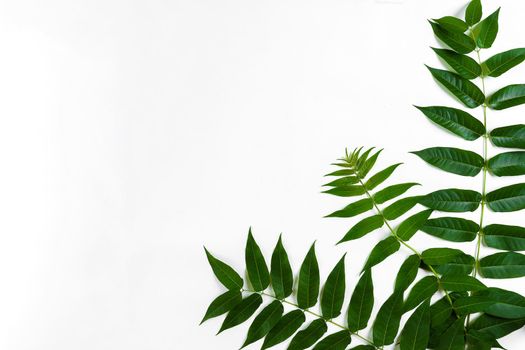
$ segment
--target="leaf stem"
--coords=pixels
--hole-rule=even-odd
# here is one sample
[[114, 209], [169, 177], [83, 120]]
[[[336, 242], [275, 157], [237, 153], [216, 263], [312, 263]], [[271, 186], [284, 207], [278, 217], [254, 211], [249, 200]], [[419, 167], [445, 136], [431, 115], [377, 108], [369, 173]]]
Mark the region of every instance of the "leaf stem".
[[[367, 197], [371, 200], [374, 207], [377, 213], [377, 214], [381, 216], [385, 224], [389, 230], [391, 235], [392, 236], [397, 239], [399, 243], [400, 243], [406, 247], [414, 253], [422, 260], [422, 254], [414, 248], [399, 237], [394, 230], [385, 216], [383, 212], [379, 207], [375, 200], [362, 181], [361, 176], [357, 175], [360, 184], [363, 188]], [[438, 282], [439, 289], [443, 291], [446, 298], [452, 307], [454, 311], [456, 311], [453, 306], [453, 302], [448, 292], [442, 287], [440, 278], [436, 271], [431, 265], [427, 265], [432, 273], [436, 278]]]
[[323, 316], [308, 309], [301, 309], [298, 304], [289, 301], [285, 299], [280, 299], [273, 295], [265, 292], [258, 292], [246, 289], [242, 289], [243, 292], [252, 293], [258, 293], [262, 295], [273, 299], [289, 305], [302, 310], [306, 313], [318, 318], [323, 319], [328, 323], [334, 326], [347, 331], [352, 335], [373, 346], [374, 348], [378, 349], [380, 348], [376, 347], [372, 341], [362, 336], [355, 332], [350, 331], [347, 327], [331, 320], [326, 320]]

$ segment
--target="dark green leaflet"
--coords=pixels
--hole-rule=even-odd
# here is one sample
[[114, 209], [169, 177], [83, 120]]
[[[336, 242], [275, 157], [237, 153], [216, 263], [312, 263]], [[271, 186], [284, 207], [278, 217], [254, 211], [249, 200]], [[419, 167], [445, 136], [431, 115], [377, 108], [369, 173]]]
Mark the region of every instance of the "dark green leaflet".
[[496, 38], [498, 31], [498, 20], [500, 8], [493, 13], [486, 18], [477, 25], [474, 30], [474, 35], [476, 39], [477, 46], [480, 48], [490, 48], [494, 42]]
[[483, 231], [484, 233], [483, 238], [486, 245], [493, 248], [514, 251], [520, 251], [525, 250], [525, 228], [517, 226], [494, 224], [484, 227]]
[[447, 30], [437, 23], [429, 22], [436, 37], [452, 49], [457, 52], [463, 54], [467, 54], [473, 51], [476, 47], [475, 42], [468, 36], [463, 33], [453, 32]]
[[464, 318], [459, 318], [446, 330], [440, 338], [439, 344], [436, 348], [436, 350], [465, 350], [464, 331]]
[[345, 350], [348, 345], [349, 345], [351, 341], [351, 337], [349, 332], [345, 330], [332, 334], [326, 337], [316, 344], [313, 350]]
[[463, 33], [468, 30], [468, 25], [462, 20], [458, 18], [451, 16], [446, 16], [438, 19], [434, 19], [434, 22], [438, 23], [440, 25], [446, 30], [450, 31], [451, 32], [456, 32]]
[[426, 66], [427, 67], [435, 79], [456, 97], [461, 102], [467, 107], [472, 108], [476, 108], [485, 102], [485, 97], [482, 91], [473, 83], [457, 74], [444, 70], [434, 68]]
[[422, 303], [410, 317], [407, 321], [401, 333], [400, 348], [402, 350], [426, 350], [430, 332], [430, 299], [428, 299]]
[[373, 284], [371, 270], [366, 270], [361, 277], [354, 290], [351, 298], [347, 316], [348, 327], [351, 331], [356, 332], [367, 327], [372, 311], [374, 302], [373, 288]]
[[520, 125], [515, 125], [504, 127], [494, 129], [490, 134], [490, 137], [494, 145], [499, 147], [503, 147], [525, 149], [525, 125], [519, 124]]
[[240, 290], [243, 286], [243, 281], [237, 272], [236, 272], [228, 265], [216, 258], [205, 248], [204, 248], [209, 262], [215, 275], [220, 282], [227, 288], [231, 290]]
[[403, 183], [401, 184], [392, 185], [381, 190], [374, 195], [374, 199], [377, 204], [381, 204], [386, 202], [401, 195], [407, 191], [414, 186], [421, 184], [416, 183]]
[[299, 275], [298, 289], [297, 294], [297, 300], [298, 304], [301, 309], [307, 309], [313, 306], [317, 303], [319, 293], [320, 279], [318, 263], [315, 253], [315, 244], [313, 244], [310, 249], [305, 259], [302, 264]]
[[488, 106], [496, 110], [501, 110], [520, 105], [525, 103], [525, 84], [516, 84], [507, 86], [495, 92], [488, 100]]
[[396, 277], [395, 284], [395, 291], [405, 291], [412, 283], [416, 278], [421, 260], [418, 256], [414, 254], [408, 257], [402, 264]]
[[471, 190], [453, 189], [445, 189], [433, 192], [423, 197], [420, 201], [421, 204], [431, 209], [447, 212], [468, 212], [474, 211], [479, 207], [482, 197], [480, 193]]
[[337, 244], [344, 242], [357, 239], [362, 237], [368, 233], [380, 228], [384, 225], [384, 219], [379, 215], [376, 215], [363, 219], [351, 228], [347, 233]]
[[451, 50], [444, 49], [432, 48], [433, 51], [440, 57], [460, 75], [464, 78], [468, 79], [472, 79], [476, 78], [480, 76], [482, 72], [481, 66], [473, 59], [468, 56], [459, 54]]
[[427, 209], [411, 216], [402, 222], [399, 226], [396, 231], [397, 236], [403, 240], [408, 241], [416, 232], [420, 230], [430, 216], [433, 211], [432, 209]]
[[365, 189], [361, 186], [355, 185], [349, 185], [347, 186], [339, 186], [323, 192], [324, 193], [332, 194], [333, 195], [343, 197], [350, 197], [362, 195], [365, 193]]
[[266, 336], [270, 331], [279, 321], [284, 311], [283, 304], [279, 301], [275, 300], [270, 304], [263, 309], [255, 318], [250, 327], [248, 331], [247, 337], [242, 347], [244, 348], [248, 345]]
[[230, 290], [217, 297], [210, 305], [207, 310], [206, 313], [201, 322], [201, 324], [207, 320], [221, 315], [231, 310], [235, 306], [239, 304], [242, 300], [242, 296], [240, 290]]
[[268, 333], [265, 338], [261, 349], [266, 349], [276, 345], [284, 341], [293, 335], [305, 321], [305, 316], [302, 310], [294, 310], [284, 315], [272, 329]]
[[[359, 178], [355, 176], [347, 176], [335, 180], [326, 184], [322, 185], [325, 187], [338, 187], [343, 186], [341, 187], [353, 185], [359, 183]], [[334, 174], [336, 173], [331, 173]]]
[[376, 348], [374, 346], [370, 345], [359, 345], [350, 349], [351, 350], [375, 350]]
[[477, 236], [479, 229], [479, 225], [473, 221], [455, 217], [439, 217], [441, 218], [429, 219], [421, 229], [423, 232], [442, 239], [454, 242], [464, 242], [473, 241]]
[[482, 169], [484, 162], [483, 157], [473, 152], [456, 148], [444, 147], [434, 147], [419, 151], [411, 152], [430, 164], [442, 170], [459, 175], [466, 176], [476, 176]]
[[263, 302], [261, 295], [254, 293], [244, 299], [232, 309], [228, 313], [225, 319], [222, 324], [218, 334], [228, 329], [236, 326], [244, 322], [252, 316]]
[[450, 303], [446, 297], [443, 297], [430, 306], [431, 320], [431, 325], [434, 327], [438, 325], [442, 324], [447, 321], [448, 318], [452, 315], [453, 311], [452, 307]]
[[429, 342], [428, 346], [433, 349], [437, 348], [439, 345], [440, 340], [441, 342], [441, 338], [445, 332], [457, 319], [454, 315], [450, 315], [445, 321], [441, 323], [436, 325], [431, 323], [431, 328], [430, 333]]
[[400, 199], [386, 207], [383, 211], [383, 214], [386, 220], [394, 220], [406, 213], [416, 205], [423, 196], [411, 196], [413, 197], [408, 197]]
[[525, 183], [521, 183], [504, 187], [491, 192], [487, 194], [486, 198], [488, 207], [493, 211], [498, 212], [508, 212], [517, 211], [525, 208]]
[[443, 276], [440, 280], [441, 285], [445, 290], [457, 292], [470, 291], [477, 291], [482, 290], [486, 288], [486, 286], [474, 277], [464, 274], [448, 274]]
[[287, 350], [303, 350], [308, 348], [314, 345], [327, 331], [327, 327], [326, 322], [322, 319], [316, 319], [309, 324], [307, 328], [298, 332], [292, 339], [289, 346], [288, 346]]
[[475, 260], [472, 256], [466, 254], [462, 254], [455, 257], [450, 261], [442, 265], [434, 266], [434, 268], [438, 273], [442, 275], [451, 274], [469, 274], [473, 271]]
[[325, 284], [324, 287], [321, 299], [321, 306], [322, 314], [325, 319], [332, 319], [340, 315], [345, 296], [345, 256], [343, 256], [329, 275]]
[[431, 248], [422, 252], [422, 260], [428, 265], [440, 265], [448, 263], [452, 261], [457, 257], [464, 254], [461, 250], [449, 248]]
[[525, 317], [525, 298], [519, 294], [514, 292], [498, 288], [489, 288], [478, 293], [481, 295], [495, 302], [489, 306], [485, 310], [486, 313], [494, 316], [510, 319], [521, 319]]
[[271, 284], [277, 299], [283, 299], [292, 294], [293, 288], [293, 273], [289, 261], [287, 253], [282, 243], [282, 237], [280, 237], [272, 255], [271, 264]]
[[483, 277], [487, 278], [500, 279], [521, 277], [525, 276], [525, 255], [513, 252], [506, 252], [502, 253], [496, 253], [482, 258], [479, 262], [479, 270]]
[[486, 314], [482, 314], [471, 323], [471, 328], [479, 331], [485, 333], [489, 334], [493, 336], [497, 339], [505, 336], [525, 326], [525, 318], [511, 319], [502, 318]]
[[390, 166], [371, 177], [365, 184], [365, 186], [368, 190], [372, 190], [388, 179], [398, 166], [402, 164], [403, 163], [399, 163]]
[[385, 239], [379, 242], [372, 250], [364, 266], [362, 272], [378, 264], [394, 253], [400, 248], [400, 244], [396, 238], [392, 236], [390, 236]]
[[373, 325], [373, 342], [376, 346], [389, 345], [393, 343], [397, 334], [402, 314], [403, 302], [403, 293], [396, 291], [384, 303], [379, 310]]
[[[351, 169], [341, 169], [343, 170], [338, 170], [325, 175], [326, 176], [344, 176], [351, 175], [355, 174], [355, 171]], [[358, 181], [357, 177], [354, 176], [354, 179], [357, 181], [353, 183], [355, 183], [359, 182]]]
[[433, 122], [468, 141], [472, 141], [477, 139], [485, 133], [485, 127], [480, 121], [468, 113], [464, 111], [455, 108], [438, 106], [422, 107], [416, 106], [423, 114]]
[[355, 216], [363, 213], [372, 209], [373, 207], [373, 200], [369, 198], [365, 198], [350, 204], [341, 210], [336, 211], [326, 216], [327, 217], [335, 217], [346, 218]]
[[483, 67], [486, 75], [493, 77], [498, 77], [500, 76], [509, 70], [523, 62], [525, 59], [525, 48], [517, 48], [500, 53], [495, 55], [488, 59], [483, 63]]
[[263, 255], [252, 234], [250, 229], [248, 234], [248, 238], [246, 246], [245, 255], [246, 265], [248, 277], [254, 290], [257, 291], [262, 291], [266, 289], [269, 285], [270, 281], [270, 274]]
[[476, 24], [481, 20], [482, 16], [482, 5], [480, 0], [472, 0], [467, 7], [465, 14], [465, 19], [466, 23], [470, 26], [472, 26]]
[[490, 350], [493, 348], [497, 348], [504, 349], [497, 341], [494, 337], [489, 334], [484, 333], [471, 329], [469, 329], [466, 336], [467, 344], [467, 349]]
[[403, 312], [407, 312], [411, 310], [417, 306], [423, 301], [431, 297], [438, 291], [439, 287], [438, 281], [436, 277], [432, 276], [426, 276], [416, 283], [411, 290], [403, 306]]
[[499, 176], [508, 176], [525, 175], [525, 152], [520, 151], [511, 152], [501, 153], [495, 156], [489, 160], [488, 165], [490, 170], [494, 175]]
[[454, 308], [459, 315], [465, 315], [484, 311], [490, 306], [496, 302], [492, 298], [485, 296], [476, 295], [474, 296], [467, 296], [459, 298], [454, 302]]

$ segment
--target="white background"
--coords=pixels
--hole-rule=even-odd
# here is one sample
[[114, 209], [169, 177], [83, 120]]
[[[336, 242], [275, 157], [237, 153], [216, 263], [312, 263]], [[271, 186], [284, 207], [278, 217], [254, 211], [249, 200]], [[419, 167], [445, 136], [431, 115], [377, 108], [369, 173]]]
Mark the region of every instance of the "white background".
[[[446, 187], [481, 188], [481, 178], [465, 178], [437, 171], [406, 152], [432, 146], [456, 146], [481, 151], [481, 141], [468, 143], [439, 130], [410, 105], [458, 105], [435, 84], [422, 63], [440, 66], [428, 46], [436, 44], [426, 18], [462, 13], [464, 1], [444, 0], [376, 1], [372, 0], [266, 1], [91, 0], [0, 1], [0, 156], [0, 348], [8, 350], [125, 349], [236, 349], [242, 344], [247, 324], [215, 337], [220, 318], [197, 327], [209, 302], [223, 290], [214, 278], [203, 254], [203, 245], [242, 272], [245, 240], [249, 225], [268, 257], [281, 231], [295, 271], [311, 243], [317, 239], [318, 255], [324, 277], [343, 253], [347, 251], [348, 285], [351, 290], [369, 249], [387, 233], [378, 231], [358, 242], [333, 247], [355, 220], [321, 218], [350, 201], [321, 194], [322, 175], [331, 170], [329, 164], [343, 153], [345, 147], [377, 146], [385, 149], [377, 169], [402, 160], [406, 163], [391, 180], [421, 182], [425, 187], [412, 190], [412, 195]], [[522, 1], [502, 0], [500, 36], [491, 53], [525, 45]], [[402, 250], [375, 269], [376, 299], [383, 300], [390, 294], [394, 273], [407, 252]], [[489, 114], [490, 127], [523, 122], [523, 108]], [[524, 83], [524, 66], [501, 78], [487, 81], [490, 92], [508, 83]], [[418, 249], [441, 243], [420, 232], [412, 241]], [[489, 284], [525, 292], [523, 281], [484, 281]], [[523, 330], [501, 341], [509, 349], [518, 349]], [[497, 215], [498, 222], [522, 222], [523, 213]], [[523, 179], [489, 178], [490, 189]], [[473, 254], [474, 242], [463, 247]]]

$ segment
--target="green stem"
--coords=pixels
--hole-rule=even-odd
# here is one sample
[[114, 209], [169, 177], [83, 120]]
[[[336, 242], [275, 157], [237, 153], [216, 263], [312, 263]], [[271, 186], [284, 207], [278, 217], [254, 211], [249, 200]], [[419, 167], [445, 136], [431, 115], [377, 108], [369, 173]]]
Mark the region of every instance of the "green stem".
[[242, 289], [243, 292], [254, 293], [258, 293], [262, 295], [273, 299], [289, 305], [298, 309], [302, 310], [306, 313], [318, 318], [323, 319], [328, 323], [334, 326], [342, 329], [348, 331], [351, 335], [356, 337], [369, 344], [370, 345], [374, 346], [374, 348], [378, 349], [372, 341], [362, 336], [355, 332], [350, 331], [347, 327], [331, 320], [324, 319], [322, 315], [316, 313], [308, 309], [301, 309], [298, 304], [289, 301], [285, 299], [280, 299], [271, 294], [264, 292], [258, 292], [246, 289]]
[[[422, 259], [421, 253], [407, 243], [398, 236], [395, 231], [390, 224], [388, 220], [384, 215], [383, 211], [379, 207], [374, 198], [368, 190], [360, 177], [358, 176], [359, 183], [364, 189], [367, 196], [372, 202], [377, 214], [381, 216], [385, 224], [389, 230], [391, 235], [392, 236], [397, 239], [399, 243], [400, 243], [406, 247], [414, 253], [421, 259]], [[435, 270], [431, 265], [427, 265], [432, 273], [436, 278], [438, 282], [439, 289], [444, 292], [445, 296], [449, 302], [451, 306], [454, 304], [448, 292], [442, 287], [440, 278], [438, 274]]]

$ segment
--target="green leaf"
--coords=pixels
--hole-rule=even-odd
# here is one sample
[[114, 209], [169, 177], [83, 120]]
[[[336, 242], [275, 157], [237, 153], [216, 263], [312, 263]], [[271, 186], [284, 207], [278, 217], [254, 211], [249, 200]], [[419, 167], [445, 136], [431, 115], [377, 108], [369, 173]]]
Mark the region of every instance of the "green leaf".
[[446, 16], [438, 19], [434, 19], [435, 22], [439, 24], [443, 28], [451, 32], [456, 32], [463, 33], [468, 30], [468, 25], [462, 20], [458, 18], [451, 16]]
[[359, 196], [365, 194], [365, 188], [360, 185], [342, 185], [344, 186], [340, 186], [321, 192], [341, 197], [348, 197]]
[[470, 328], [480, 331], [480, 332], [489, 334], [493, 336], [497, 339], [501, 338], [525, 326], [525, 318], [513, 319], [507, 319], [493, 316], [486, 314], [482, 314], [471, 323]]
[[360, 221], [349, 230], [343, 238], [338, 243], [342, 243], [348, 241], [358, 239], [371, 232], [382, 227], [384, 224], [383, 218], [379, 215], [375, 215], [370, 217], [365, 218]]
[[280, 236], [271, 258], [271, 284], [277, 299], [283, 299], [292, 294], [293, 288], [293, 273], [289, 261], [287, 253], [283, 245], [281, 236]]
[[511, 212], [520, 210], [525, 208], [525, 183], [521, 183], [504, 187], [491, 192], [486, 195], [487, 204], [489, 208], [493, 211], [498, 212]]
[[441, 279], [441, 285], [445, 290], [450, 291], [458, 292], [469, 291], [477, 291], [482, 290], [486, 288], [486, 286], [474, 277], [464, 274], [446, 274]]
[[376, 348], [374, 346], [370, 345], [359, 345], [350, 349], [351, 350], [375, 350]]
[[434, 327], [444, 323], [452, 315], [453, 311], [452, 306], [446, 296], [440, 299], [431, 305], [430, 309], [431, 317], [431, 325]]
[[293, 335], [301, 326], [305, 321], [305, 316], [302, 310], [294, 310], [284, 315], [279, 321], [269, 332], [265, 338], [261, 349], [266, 349], [276, 345], [284, 341]]
[[476, 295], [474, 296], [465, 296], [457, 299], [453, 304], [457, 314], [460, 315], [464, 315], [476, 313], [485, 311], [487, 308], [496, 302], [487, 296]]
[[507, 86], [497, 91], [489, 98], [488, 102], [488, 106], [496, 110], [501, 110], [520, 105], [525, 103], [525, 84], [516, 84]]
[[523, 62], [525, 59], [525, 48], [518, 48], [510, 50], [497, 54], [486, 60], [483, 64], [484, 70], [486, 75], [493, 77], [498, 77], [500, 76], [512, 68]]
[[447, 30], [437, 23], [429, 22], [436, 37], [452, 49], [457, 52], [461, 54], [467, 54], [473, 51], [476, 47], [475, 42], [468, 36], [463, 33], [453, 32]]
[[433, 211], [432, 209], [427, 209], [411, 216], [402, 222], [397, 229], [396, 233], [398, 237], [407, 242], [416, 232], [420, 230], [430, 216]]
[[356, 332], [367, 327], [372, 312], [374, 301], [373, 288], [373, 284], [371, 270], [366, 270], [361, 277], [354, 290], [351, 298], [347, 316], [348, 327], [351, 332]]
[[475, 330], [469, 329], [466, 336], [467, 340], [467, 349], [486, 350], [490, 350], [493, 348], [497, 348], [504, 349], [497, 341], [494, 337], [488, 334], [479, 332]]
[[514, 292], [498, 288], [489, 288], [479, 293], [483, 296], [490, 299], [495, 302], [484, 310], [486, 313], [494, 316], [510, 319], [521, 319], [525, 317], [525, 298], [519, 294]]
[[516, 148], [525, 149], [525, 125], [519, 124], [520, 125], [515, 125], [504, 127], [494, 129], [490, 134], [490, 137], [494, 145], [501, 147]]
[[474, 211], [479, 207], [482, 197], [480, 193], [471, 190], [453, 189], [446, 189], [442, 190], [439, 190], [426, 195], [420, 201], [421, 204], [431, 209], [447, 212], [470, 212]]
[[288, 346], [287, 350], [303, 350], [308, 348], [314, 345], [327, 331], [327, 327], [326, 322], [322, 319], [316, 319], [309, 324], [307, 328], [298, 332], [291, 341], [289, 346]]
[[439, 344], [435, 350], [465, 350], [464, 329], [464, 318], [459, 318], [446, 330], [440, 338]]
[[336, 211], [326, 216], [327, 217], [333, 217], [346, 218], [355, 216], [363, 213], [372, 209], [373, 207], [373, 200], [369, 198], [365, 198], [350, 204], [341, 210]]
[[525, 250], [525, 228], [517, 226], [495, 224], [486, 226], [483, 230], [483, 238], [486, 245], [493, 248], [514, 251], [521, 251]]
[[482, 91], [473, 83], [457, 74], [444, 70], [437, 69], [427, 66], [434, 78], [456, 97], [466, 106], [470, 108], [476, 108], [485, 102], [485, 97]]
[[413, 197], [408, 197], [400, 199], [395, 202], [391, 204], [383, 210], [384, 217], [388, 220], [394, 220], [406, 213], [416, 205], [423, 196], [411, 196]]
[[462, 254], [457, 256], [450, 261], [442, 265], [434, 266], [435, 271], [442, 275], [451, 274], [469, 274], [473, 271], [474, 267], [475, 259], [471, 256], [466, 254]]
[[243, 348], [249, 345], [266, 336], [270, 331], [279, 321], [284, 311], [283, 306], [280, 301], [275, 300], [263, 309], [255, 318], [250, 327], [248, 331], [247, 337], [242, 347]]
[[311, 247], [302, 264], [299, 275], [297, 298], [298, 305], [302, 309], [307, 309], [313, 306], [317, 303], [319, 292], [320, 281], [319, 268], [315, 252], [315, 242]]
[[365, 161], [362, 165], [358, 164], [358, 171], [361, 178], [365, 178], [371, 169], [372, 169], [376, 162], [379, 155], [382, 151], [383, 150], [379, 150], [379, 151]]
[[362, 272], [378, 264], [394, 253], [400, 248], [400, 244], [396, 238], [392, 236], [390, 236], [385, 239], [379, 242], [372, 250], [364, 266]]
[[375, 346], [389, 345], [393, 343], [397, 334], [402, 314], [403, 302], [403, 292], [394, 292], [384, 303], [379, 310], [373, 325], [373, 342]]
[[434, 349], [438, 347], [439, 345], [440, 340], [441, 342], [441, 338], [445, 332], [457, 319], [457, 317], [450, 315], [445, 321], [439, 324], [435, 325], [431, 323], [431, 327], [429, 341], [429, 345], [428, 343], [429, 348]]
[[[343, 170], [338, 170], [327, 174], [324, 176], [344, 176], [351, 175], [355, 174], [355, 171], [352, 169], [341, 169]], [[359, 182], [358, 181], [357, 177], [353, 176], [353, 178], [357, 181], [353, 183], [355, 183]]]
[[372, 190], [389, 178], [390, 176], [395, 170], [398, 166], [402, 164], [403, 163], [399, 163], [390, 166], [382, 170], [376, 174], [371, 177], [366, 183], [365, 186], [368, 190]]
[[400, 341], [400, 350], [426, 350], [430, 331], [430, 300], [428, 299], [420, 305], [407, 321], [402, 331]]
[[438, 168], [448, 172], [464, 176], [476, 176], [482, 169], [484, 162], [483, 157], [473, 152], [456, 148], [444, 147], [434, 147], [410, 153], [415, 154], [428, 163]]
[[525, 276], [525, 255], [513, 252], [503, 252], [501, 253], [496, 253], [482, 258], [479, 262], [479, 270], [482, 276], [486, 278], [498, 279], [513, 278], [521, 277]]
[[351, 341], [351, 337], [349, 332], [345, 330], [332, 334], [326, 337], [314, 346], [313, 350], [345, 350], [348, 345], [349, 345]]
[[263, 302], [261, 295], [254, 293], [245, 298], [232, 309], [228, 313], [225, 319], [222, 324], [218, 334], [226, 330], [236, 326], [244, 322], [250, 318], [256, 311]]
[[479, 229], [479, 225], [473, 221], [461, 218], [453, 217], [441, 217], [428, 220], [421, 230], [422, 231], [433, 236], [446, 240], [454, 242], [466, 242], [473, 241], [477, 236]]
[[500, 8], [493, 13], [486, 18], [477, 25], [474, 30], [474, 35], [476, 39], [477, 46], [480, 48], [490, 48], [494, 42], [496, 38], [498, 31], [498, 20]]
[[454, 108], [438, 106], [421, 107], [415, 106], [418, 109], [428, 118], [433, 122], [468, 141], [472, 141], [477, 139], [485, 133], [485, 127], [481, 122], [470, 114], [461, 110]]
[[468, 56], [457, 53], [451, 50], [443, 49], [432, 48], [433, 51], [440, 57], [462, 77], [468, 79], [473, 79], [478, 77], [482, 74], [482, 69], [480, 65], [473, 59]]
[[377, 204], [381, 204], [386, 202], [401, 195], [407, 191], [414, 186], [421, 185], [417, 183], [401, 183], [403, 184], [398, 184], [387, 187], [379, 191], [374, 195], [374, 199]]
[[476, 24], [481, 20], [482, 16], [482, 7], [481, 0], [472, 0], [467, 7], [465, 15], [465, 19], [466, 23], [470, 26], [472, 26]]
[[[348, 186], [353, 185], [359, 183], [359, 178], [355, 176], [346, 176], [341, 178], [340, 178], [323, 185], [323, 186], [327, 187], [331, 187]], [[331, 175], [330, 173], [329, 176]]]
[[217, 317], [231, 310], [235, 306], [239, 304], [242, 300], [242, 296], [240, 290], [229, 290], [216, 298], [210, 305], [207, 310], [206, 313], [201, 322], [201, 324], [207, 320], [212, 318]]
[[414, 254], [408, 257], [402, 264], [396, 277], [394, 291], [405, 291], [412, 283], [416, 278], [421, 260], [418, 256]]
[[240, 290], [243, 286], [243, 281], [237, 272], [236, 272], [228, 265], [216, 258], [205, 248], [204, 248], [210, 265], [214, 273], [217, 278], [227, 289], [232, 290]]
[[263, 255], [252, 234], [252, 233], [250, 228], [246, 245], [245, 256], [248, 277], [252, 286], [255, 291], [262, 291], [266, 289], [269, 285], [270, 281], [270, 275]]
[[488, 164], [489, 168], [494, 175], [499, 176], [508, 176], [525, 175], [525, 152], [516, 151], [512, 152], [501, 153], [495, 156], [489, 160]]
[[411, 310], [417, 306], [423, 301], [431, 297], [438, 291], [439, 287], [438, 279], [433, 276], [426, 276], [420, 280], [414, 285], [409, 294], [404, 304], [403, 308], [403, 312], [407, 312]]
[[345, 254], [331, 272], [328, 277], [324, 287], [321, 299], [321, 306], [322, 314], [325, 319], [332, 319], [340, 315], [345, 296]]
[[452, 261], [457, 257], [464, 254], [461, 250], [449, 248], [431, 248], [422, 252], [421, 256], [423, 261], [428, 265], [442, 265], [448, 263]]

